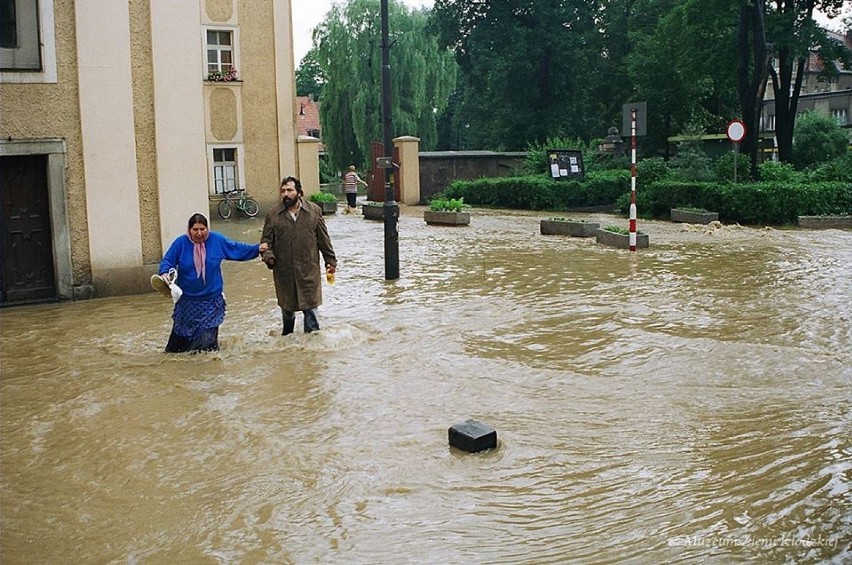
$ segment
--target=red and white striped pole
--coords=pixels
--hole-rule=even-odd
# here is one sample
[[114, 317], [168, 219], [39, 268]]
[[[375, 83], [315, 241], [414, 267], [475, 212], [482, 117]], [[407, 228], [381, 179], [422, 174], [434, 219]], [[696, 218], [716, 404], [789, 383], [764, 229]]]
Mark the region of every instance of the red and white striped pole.
[[637, 111], [634, 107], [631, 111], [631, 198], [629, 212], [629, 251], [636, 252], [637, 237], [636, 222], [637, 215], [636, 200], [636, 160], [637, 148], [636, 119]]

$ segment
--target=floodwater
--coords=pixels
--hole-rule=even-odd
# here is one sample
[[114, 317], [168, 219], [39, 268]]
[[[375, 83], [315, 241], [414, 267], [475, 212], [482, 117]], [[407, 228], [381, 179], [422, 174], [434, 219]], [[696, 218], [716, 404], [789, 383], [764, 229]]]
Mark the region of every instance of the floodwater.
[[[726, 227], [715, 229], [639, 220], [639, 229], [650, 234], [651, 247], [634, 253], [599, 246], [591, 239], [538, 235], [540, 213], [474, 210], [469, 228], [425, 226], [421, 208], [403, 208], [400, 224], [400, 281], [384, 281], [383, 225], [357, 216], [333, 215], [327, 221], [341, 263], [335, 286], [326, 288], [319, 333], [303, 334], [282, 337], [269, 271], [259, 262], [225, 264], [227, 311], [218, 353], [168, 356], [162, 353], [170, 328], [171, 301], [155, 294], [0, 310], [2, 460], [0, 562], [15, 563], [501, 563], [851, 562], [852, 551], [852, 232]], [[494, 426], [499, 447], [471, 455], [448, 447], [447, 429], [469, 418]], [[243, 241], [259, 240], [261, 220], [216, 221], [214, 228]], [[586, 218], [627, 225], [622, 218], [591, 214]]]

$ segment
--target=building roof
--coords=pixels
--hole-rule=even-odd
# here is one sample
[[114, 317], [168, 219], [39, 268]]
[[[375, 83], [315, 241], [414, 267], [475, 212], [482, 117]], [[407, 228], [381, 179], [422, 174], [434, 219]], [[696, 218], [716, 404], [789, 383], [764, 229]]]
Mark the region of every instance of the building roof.
[[312, 96], [296, 96], [297, 130], [298, 135], [310, 135], [313, 137], [320, 137], [315, 133], [321, 131], [319, 116], [319, 103], [313, 100]]

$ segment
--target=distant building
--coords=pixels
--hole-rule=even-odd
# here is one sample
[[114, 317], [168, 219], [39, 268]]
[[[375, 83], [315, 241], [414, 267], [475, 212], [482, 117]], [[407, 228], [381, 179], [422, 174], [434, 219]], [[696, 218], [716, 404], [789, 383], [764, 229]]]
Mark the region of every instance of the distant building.
[[[312, 96], [296, 96], [297, 118], [296, 123], [298, 135], [311, 137], [322, 140], [319, 112], [320, 112], [320, 103], [314, 100]], [[319, 147], [320, 154], [324, 154], [324, 147], [320, 142]]]
[[[814, 51], [810, 57], [805, 67], [797, 109], [799, 114], [809, 109], [819, 111], [836, 119], [840, 125], [849, 127], [852, 122], [852, 69], [842, 69], [838, 75], [829, 79], [821, 79], [818, 74], [824, 69], [824, 63]], [[771, 132], [775, 131], [775, 95], [770, 81], [768, 85], [761, 114], [760, 125], [761, 131]], [[845, 44], [848, 48], [852, 49], [852, 29], [844, 35], [829, 31], [829, 36]]]
[[277, 201], [280, 178], [299, 172], [290, 0], [158, 0], [150, 2], [107, 0], [7, 0], [14, 10], [3, 10], [0, 31], [0, 305], [38, 300], [86, 298], [148, 291], [148, 279], [173, 239], [186, 231], [186, 223], [192, 212], [208, 213], [225, 190], [246, 189], [264, 206]]

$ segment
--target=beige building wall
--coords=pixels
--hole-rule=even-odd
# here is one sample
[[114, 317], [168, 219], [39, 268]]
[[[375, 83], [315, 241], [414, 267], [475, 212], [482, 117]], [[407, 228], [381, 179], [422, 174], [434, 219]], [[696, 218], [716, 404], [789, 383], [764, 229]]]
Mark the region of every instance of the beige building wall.
[[188, 218], [195, 212], [207, 213], [208, 208], [207, 173], [205, 138], [205, 122], [203, 106], [203, 48], [199, 39], [201, 18], [199, 3], [185, 0], [155, 0], [151, 5], [152, 64], [154, 73], [154, 113], [161, 238], [164, 252], [176, 237], [186, 232]]
[[[51, 152], [51, 159], [63, 161], [64, 181], [61, 186], [55, 187], [56, 198], [64, 199], [67, 222], [55, 218], [51, 229], [70, 245], [70, 271], [56, 274], [71, 280], [71, 294], [63, 294], [62, 298], [72, 298], [75, 293], [85, 295], [91, 292], [81, 291], [91, 283], [86, 205], [77, 79], [76, 31], [73, 25], [61, 25], [74, 20], [74, 0], [39, 0], [39, 11], [44, 16], [49, 16], [46, 25], [51, 25], [52, 42], [42, 45], [45, 52], [53, 44], [54, 50], [44, 56], [48, 65], [46, 73], [0, 73], [0, 137], [6, 143], [17, 146], [3, 154], [38, 154], [41, 150], [39, 140], [62, 140], [63, 152]], [[24, 81], [19, 75], [27, 75]]]
[[[274, 46], [276, 57], [275, 82], [277, 92], [278, 140], [279, 179], [294, 174], [298, 169], [296, 149], [296, 141], [298, 134], [296, 126], [297, 112], [295, 105], [296, 96], [295, 75], [295, 65], [293, 49], [291, 0], [273, 0], [274, 22]], [[271, 198], [277, 202], [279, 181], [275, 183]]]
[[[281, 177], [296, 173], [295, 89], [290, 8], [290, 0], [275, 0], [268, 2], [225, 0], [204, 0], [202, 14], [202, 25], [207, 29], [222, 29], [231, 31], [235, 36], [234, 63], [238, 70], [238, 82], [206, 82], [204, 90], [207, 127], [208, 191], [213, 191], [213, 148], [237, 148], [239, 184], [265, 209], [278, 201], [278, 185]], [[281, 71], [286, 74], [281, 85]]]
[[[57, 286], [61, 298], [81, 298], [148, 291], [147, 279], [174, 238], [183, 233], [190, 213], [208, 211], [211, 184], [208, 148], [222, 137], [227, 144], [242, 143], [239, 167], [242, 183], [263, 206], [277, 203], [280, 177], [297, 172], [295, 89], [290, 0], [36, 0], [41, 16], [45, 71], [29, 73], [0, 73], [0, 155], [47, 155]], [[243, 82], [226, 86], [206, 82], [204, 25], [233, 25], [239, 38], [240, 57], [236, 61]], [[221, 122], [205, 112], [220, 106], [227, 118]]]
[[[137, 189], [129, 27], [128, 3], [106, 0], [77, 0], [75, 4], [80, 110], [80, 124], [83, 140], [84, 177], [92, 275], [95, 286], [112, 286], [133, 275], [133, 267], [141, 266], [141, 233]], [[104, 19], [112, 23], [108, 27], [101, 24]]]
[[304, 194], [307, 197], [315, 193], [320, 192], [319, 173], [319, 148], [320, 140], [316, 138], [308, 136], [299, 136], [298, 141], [298, 159], [299, 169], [293, 174], [300, 180]]

